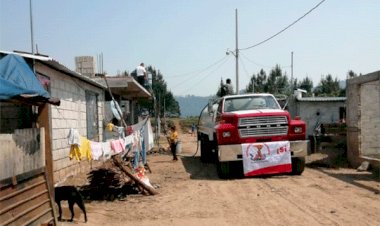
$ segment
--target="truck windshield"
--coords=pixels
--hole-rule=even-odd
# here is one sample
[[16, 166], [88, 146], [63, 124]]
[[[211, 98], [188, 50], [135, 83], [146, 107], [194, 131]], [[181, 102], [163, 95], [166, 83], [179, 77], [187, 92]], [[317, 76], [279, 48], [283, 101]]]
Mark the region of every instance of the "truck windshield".
[[224, 106], [224, 112], [229, 112], [247, 110], [271, 109], [281, 109], [279, 105], [273, 96], [245, 96], [247, 97], [243, 97], [231, 98], [225, 99]]

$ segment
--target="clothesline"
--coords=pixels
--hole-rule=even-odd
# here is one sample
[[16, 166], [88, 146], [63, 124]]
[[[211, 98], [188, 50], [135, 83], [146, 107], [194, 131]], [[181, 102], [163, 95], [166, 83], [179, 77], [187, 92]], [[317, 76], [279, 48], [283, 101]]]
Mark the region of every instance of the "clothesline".
[[111, 156], [120, 154], [123, 157], [128, 154], [134, 156], [134, 168], [137, 168], [140, 161], [146, 164], [146, 152], [152, 148], [153, 148], [153, 133], [149, 117], [134, 125], [130, 126], [131, 130], [129, 135], [124, 135], [118, 139], [113, 139], [103, 142], [92, 141], [78, 134], [80, 133], [75, 129], [71, 128], [68, 135], [68, 142], [71, 146], [69, 156], [70, 160], [75, 159], [79, 161], [87, 159], [88, 160], [106, 160], [111, 158]]

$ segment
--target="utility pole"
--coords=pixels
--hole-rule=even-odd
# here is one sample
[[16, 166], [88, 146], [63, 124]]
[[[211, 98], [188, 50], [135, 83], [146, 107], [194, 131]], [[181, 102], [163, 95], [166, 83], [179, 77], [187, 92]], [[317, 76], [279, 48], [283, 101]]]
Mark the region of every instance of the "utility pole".
[[291, 93], [293, 93], [293, 82], [294, 84], [293, 79], [293, 50], [291, 53], [291, 80], [290, 80], [291, 82], [290, 86], [291, 90]]
[[236, 94], [239, 94], [239, 71], [238, 58], [239, 54], [238, 43], [238, 12], [236, 8], [235, 10], [235, 14], [236, 26], [235, 24], [236, 28], [236, 47], [235, 51], [236, 65]]
[[31, 41], [32, 53], [34, 56], [34, 45], [33, 30], [33, 23], [32, 8], [32, 0], [29, 1], [30, 5], [30, 21], [31, 37]]

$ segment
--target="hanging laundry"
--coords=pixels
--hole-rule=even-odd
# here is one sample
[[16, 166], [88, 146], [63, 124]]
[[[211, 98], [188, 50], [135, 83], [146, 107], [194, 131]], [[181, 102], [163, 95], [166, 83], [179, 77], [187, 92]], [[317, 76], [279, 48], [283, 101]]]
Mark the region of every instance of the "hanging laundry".
[[94, 160], [99, 160], [99, 159], [103, 154], [102, 147], [101, 143], [92, 141], [90, 141], [90, 144], [92, 156]]
[[149, 118], [147, 118], [131, 126], [134, 132], [139, 131], [145, 126], [148, 121]]
[[110, 142], [111, 144], [111, 149], [112, 149], [114, 154], [118, 154], [124, 151], [125, 149], [124, 139], [117, 139], [119, 140], [114, 140]]
[[124, 138], [124, 142], [125, 146], [132, 144], [133, 144], [133, 134], [130, 135]]
[[120, 139], [121, 138], [125, 137], [125, 128], [123, 127], [116, 126], [114, 127], [118, 130], [117, 131]]
[[71, 145], [71, 147], [69, 155], [70, 160], [72, 160], [74, 158], [79, 161], [85, 159], [92, 160], [91, 148], [90, 147], [90, 142], [87, 138], [80, 136], [80, 145], [76, 144]]
[[130, 135], [134, 132], [132, 126], [127, 126], [126, 132], [128, 136], [129, 135]]
[[68, 140], [68, 144], [71, 145], [75, 145], [73, 144], [80, 146], [80, 136], [78, 130], [71, 128], [70, 128], [68, 136], [67, 135]]
[[140, 131], [135, 131], [133, 134], [133, 141], [132, 148], [132, 152], [134, 155], [133, 163], [133, 167], [134, 169], [138, 168], [139, 163], [140, 159], [141, 142], [140, 141]]
[[152, 149], [154, 145], [154, 137], [153, 130], [151, 124], [150, 118], [147, 118], [141, 121], [136, 124], [132, 125], [132, 128], [134, 132], [139, 131], [141, 132], [145, 143], [145, 151], [148, 151]]
[[112, 155], [111, 143], [109, 142], [102, 142], [101, 145], [102, 150], [103, 154], [103, 158], [106, 159], [110, 159]]
[[140, 134], [140, 156], [141, 156], [140, 158], [143, 164], [145, 165], [146, 163], [146, 148], [145, 143], [146, 145], [144, 134], [145, 136], [145, 130], [147, 129], [145, 125], [140, 131], [141, 131]]
[[154, 146], [154, 136], [153, 131], [150, 120], [149, 118], [148, 120], [144, 127], [144, 136], [143, 134], [145, 145], [145, 151], [147, 151], [151, 150]]

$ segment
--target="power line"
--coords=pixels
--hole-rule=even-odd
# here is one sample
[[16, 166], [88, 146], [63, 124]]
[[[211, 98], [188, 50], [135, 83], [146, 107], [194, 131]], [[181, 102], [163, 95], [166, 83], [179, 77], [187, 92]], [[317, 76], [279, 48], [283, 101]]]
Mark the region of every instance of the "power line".
[[253, 61], [246, 56], [246, 55], [241, 52], [240, 55], [244, 57], [242, 58], [246, 58], [245, 59], [253, 64], [254, 64], [261, 67], [269, 68], [269, 69], [273, 67], [265, 65], [264, 65], [260, 63], [258, 63], [254, 61]]
[[204, 76], [197, 82], [193, 85], [187, 89], [183, 91], [185, 93], [190, 90], [201, 82], [205, 80], [203, 79], [209, 76], [209, 75], [213, 73], [226, 63], [230, 58], [226, 57], [224, 61], [225, 62], [223, 62], [216, 68], [215, 69]]
[[242, 66], [245, 72], [246, 76], [246, 77], [250, 79], [250, 76], [248, 71], [245, 66], [244, 62], [242, 60], [240, 61]]
[[[177, 87], [184, 84], [188, 84], [186, 83], [188, 80], [195, 79], [193, 78], [200, 76], [203, 71], [199, 73], [198, 74], [193, 76], [178, 83], [173, 87]], [[217, 69], [222, 65], [229, 59], [228, 56], [224, 56], [222, 59], [212, 65], [207, 68], [211, 68], [211, 66], [215, 66], [216, 64], [216, 63], [220, 63], [221, 65], [216, 68]], [[216, 70], [214, 70], [209, 73], [205, 75], [207, 76], [202, 77], [202, 79], [204, 78], [215, 71]], [[224, 62], [221, 62], [222, 61]]]
[[225, 55], [224, 57], [220, 59], [208, 66], [204, 68], [197, 70], [193, 70], [195, 71], [180, 74], [169, 76], [164, 76], [167, 78], [171, 78], [178, 77], [186, 75], [193, 75], [195, 73], [200, 74], [205, 71], [214, 66], [222, 61], [227, 57]]
[[[254, 64], [263, 68], [272, 69], [274, 68], [274, 66], [270, 66], [261, 64], [253, 61], [246, 56], [245, 54], [241, 53], [241, 57], [242, 55], [244, 59], [252, 63], [253, 64]], [[286, 66], [280, 66], [281, 69], [288, 68], [292, 67], [290, 66], [292, 65], [288, 65]]]
[[286, 27], [275, 34], [264, 40], [254, 45], [244, 48], [238, 49], [241, 50], [247, 50], [258, 46], [268, 41], [277, 36], [295, 24], [306, 16], [322, 4], [326, 0], [323, 0], [320, 2], [315, 6], [307, 12], [302, 16]]

